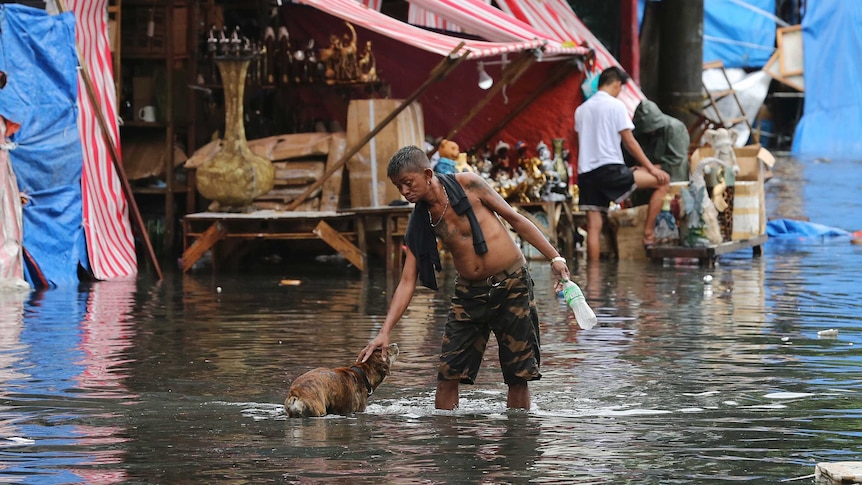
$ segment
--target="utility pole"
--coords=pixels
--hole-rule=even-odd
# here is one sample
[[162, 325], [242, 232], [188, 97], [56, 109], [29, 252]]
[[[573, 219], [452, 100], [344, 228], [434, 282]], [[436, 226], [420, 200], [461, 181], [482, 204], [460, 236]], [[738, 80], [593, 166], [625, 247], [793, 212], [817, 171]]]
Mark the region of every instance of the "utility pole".
[[704, 0], [664, 0], [659, 3], [660, 12], [658, 20], [660, 32], [660, 42], [657, 83], [658, 102], [666, 113], [678, 118], [688, 125], [696, 121], [692, 110], [700, 112], [703, 99], [702, 88]]

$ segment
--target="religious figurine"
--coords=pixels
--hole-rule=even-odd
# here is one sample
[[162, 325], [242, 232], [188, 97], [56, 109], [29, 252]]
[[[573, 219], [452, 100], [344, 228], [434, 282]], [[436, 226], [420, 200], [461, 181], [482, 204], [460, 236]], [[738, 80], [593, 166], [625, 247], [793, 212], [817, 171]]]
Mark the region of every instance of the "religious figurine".
[[552, 157], [551, 153], [548, 147], [544, 142], [545, 141], [540, 141], [537, 145], [537, 153], [538, 157], [542, 162], [542, 167], [545, 172], [552, 172], [554, 169], [554, 161]]
[[268, 26], [265, 31], [264, 38], [264, 46], [261, 53], [264, 58], [262, 64], [263, 66], [262, 81], [268, 85], [274, 85], [275, 83], [276, 64], [275, 31], [271, 26]]
[[357, 35], [355, 29], [349, 22], [344, 22], [351, 33], [349, 37], [347, 33], [343, 36], [341, 52], [341, 72], [337, 79], [347, 82], [354, 81], [358, 78], [358, 58]]
[[456, 172], [476, 172], [472, 165], [468, 161], [468, 157], [466, 152], [462, 152], [458, 154], [454, 168]]
[[537, 151], [545, 179], [545, 184], [541, 198], [542, 200], [553, 201], [561, 201], [567, 199], [567, 183], [561, 179], [559, 173], [556, 169], [556, 161], [552, 156], [548, 146], [541, 140], [537, 146]]
[[681, 228], [681, 242], [684, 247], [706, 247], [712, 244], [718, 244], [722, 241], [722, 237], [718, 221], [718, 213], [707, 193], [706, 184], [704, 177], [704, 172], [715, 169], [709, 165], [717, 164], [728, 170], [733, 170], [726, 162], [714, 157], [706, 157], [697, 164], [691, 174], [689, 185], [682, 190], [685, 223]]
[[670, 194], [666, 194], [663, 200], [662, 208], [656, 219], [654, 231], [657, 244], [676, 245], [679, 240], [679, 233], [675, 218], [671, 211], [671, 203], [674, 197]]
[[333, 84], [336, 80], [336, 69], [341, 63], [341, 42], [339, 37], [331, 33], [329, 47], [321, 48], [319, 52], [319, 60], [325, 65], [324, 79], [329, 84]]
[[278, 31], [276, 57], [278, 62], [277, 71], [277, 78], [282, 85], [291, 83], [293, 80], [293, 54], [291, 50], [291, 45], [288, 31], [286, 27], [281, 26]]
[[237, 26], [231, 34], [229, 41], [228, 50], [228, 56], [240, 56], [243, 42], [239, 26]]
[[368, 83], [377, 82], [378, 78], [376, 70], [376, 61], [372, 49], [372, 40], [367, 40], [365, 48], [358, 62], [358, 73], [359, 81]]
[[317, 72], [318, 74], [318, 59], [314, 49], [314, 39], [310, 39], [307, 44], [305, 52], [304, 82], [312, 84], [318, 82]]
[[223, 28], [218, 35], [218, 51], [216, 55], [221, 56], [228, 56], [230, 51], [230, 37]]
[[568, 170], [565, 162], [563, 158], [563, 145], [565, 141], [563, 138], [554, 138], [552, 142], [554, 149], [554, 169], [557, 173], [560, 180], [568, 186]]
[[492, 177], [497, 177], [500, 172], [504, 172], [511, 177], [514, 173], [514, 168], [509, 161], [509, 155], [510, 145], [502, 140], [500, 140], [495, 147], [494, 152], [491, 159], [493, 164], [492, 173]]
[[218, 74], [218, 70], [215, 64], [214, 58], [218, 54], [219, 46], [219, 37], [217, 37], [215, 25], [212, 25], [208, 32], [206, 42], [206, 52], [207, 58], [210, 62], [209, 71], [210, 69], [210, 81], [214, 84], [219, 83]]
[[739, 170], [735, 152], [733, 148], [738, 136], [738, 132], [724, 128], [720, 128], [715, 130], [709, 129], [705, 131], [704, 136], [706, 142], [715, 149], [714, 156], [728, 164], [730, 169], [721, 169], [710, 172], [707, 182], [707, 188], [712, 188], [712, 199], [719, 213], [718, 218], [724, 240], [729, 242], [732, 238], [733, 214], [733, 204], [735, 188], [735, 177]]

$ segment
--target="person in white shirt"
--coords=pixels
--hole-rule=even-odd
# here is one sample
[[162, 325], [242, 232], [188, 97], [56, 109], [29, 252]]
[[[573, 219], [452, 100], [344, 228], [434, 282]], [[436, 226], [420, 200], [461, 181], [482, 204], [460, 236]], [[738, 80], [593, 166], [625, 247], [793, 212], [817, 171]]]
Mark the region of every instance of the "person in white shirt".
[[[575, 110], [575, 129], [579, 140], [578, 169], [579, 207], [587, 212], [587, 256], [590, 261], [600, 260], [599, 244], [604, 215], [608, 210], [610, 202], [620, 203], [629, 197], [636, 188], [656, 188], [650, 199], [642, 242], [646, 248], [655, 243], [654, 224], [662, 205], [662, 200], [669, 190], [670, 175], [651, 163], [632, 134], [634, 126], [623, 103], [617, 97], [630, 77], [619, 67], [606, 68], [599, 76], [598, 91]], [[640, 166], [632, 169], [625, 165], [621, 143]]]

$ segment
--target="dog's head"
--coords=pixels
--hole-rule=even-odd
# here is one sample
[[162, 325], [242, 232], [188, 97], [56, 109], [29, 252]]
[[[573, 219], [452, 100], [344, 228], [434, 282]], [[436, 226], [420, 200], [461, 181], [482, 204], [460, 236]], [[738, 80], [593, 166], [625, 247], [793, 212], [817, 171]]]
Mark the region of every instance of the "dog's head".
[[376, 389], [382, 382], [386, 376], [390, 374], [390, 367], [395, 362], [400, 349], [397, 344], [393, 343], [387, 347], [387, 355], [384, 360], [382, 349], [376, 349], [366, 362], [354, 364], [365, 372], [369, 383], [373, 389]]

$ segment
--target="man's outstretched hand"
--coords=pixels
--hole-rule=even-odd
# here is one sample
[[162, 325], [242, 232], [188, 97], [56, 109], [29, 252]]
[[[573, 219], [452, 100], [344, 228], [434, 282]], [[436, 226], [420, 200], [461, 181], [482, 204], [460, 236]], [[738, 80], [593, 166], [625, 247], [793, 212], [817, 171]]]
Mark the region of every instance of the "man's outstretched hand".
[[378, 333], [378, 335], [363, 348], [357, 358], [357, 362], [366, 362], [376, 349], [381, 349], [383, 358], [385, 359], [388, 353], [388, 348], [390, 344], [389, 333]]

